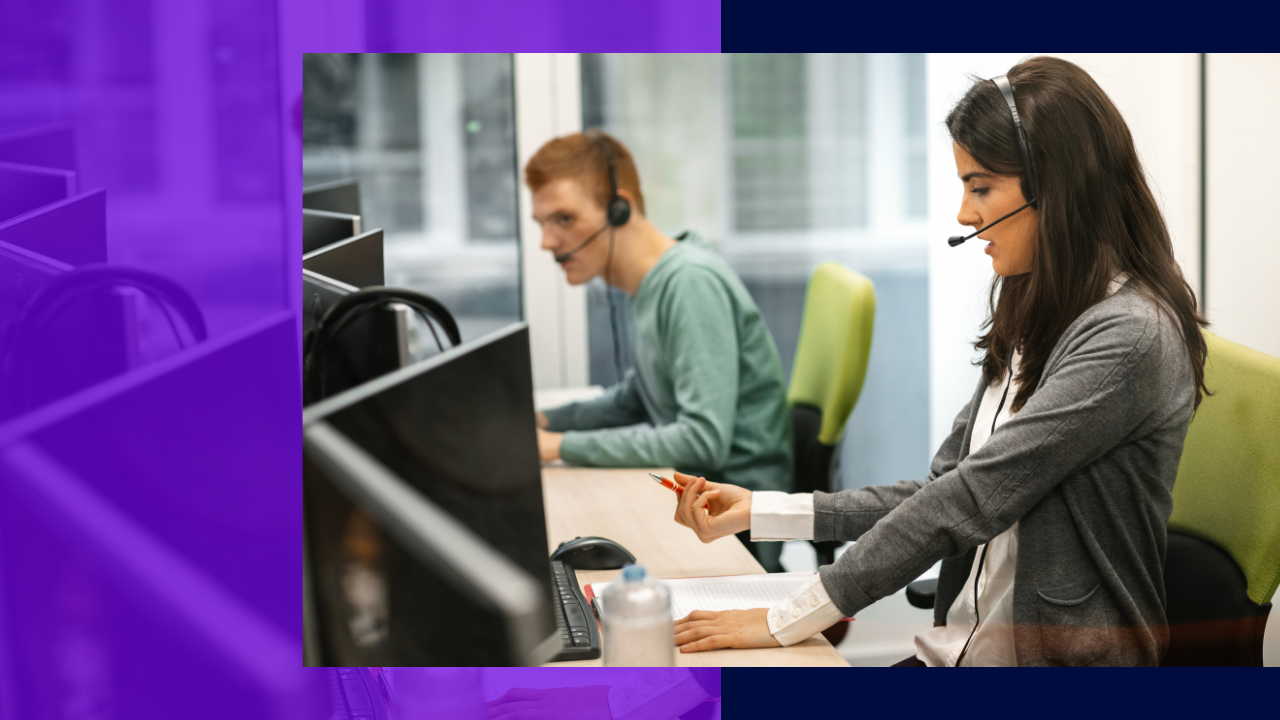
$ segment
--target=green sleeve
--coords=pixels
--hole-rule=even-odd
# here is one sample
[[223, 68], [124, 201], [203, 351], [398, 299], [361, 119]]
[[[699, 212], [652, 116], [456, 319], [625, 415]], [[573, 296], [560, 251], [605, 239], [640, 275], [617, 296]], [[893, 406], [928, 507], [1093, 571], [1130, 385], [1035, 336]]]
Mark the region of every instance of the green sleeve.
[[735, 315], [730, 293], [715, 274], [697, 266], [687, 266], [671, 279], [657, 311], [662, 355], [669, 360], [675, 400], [679, 408], [675, 422], [656, 427], [615, 429], [565, 433], [561, 446], [561, 457], [570, 463], [609, 467], [665, 466], [694, 471], [718, 472], [726, 466], [732, 442], [738, 398], [739, 356]]
[[589, 430], [638, 424], [649, 420], [638, 391], [634, 370], [629, 370], [622, 381], [612, 387], [600, 397], [590, 400], [571, 403], [544, 411], [549, 423], [549, 431], [560, 432], [575, 430]]

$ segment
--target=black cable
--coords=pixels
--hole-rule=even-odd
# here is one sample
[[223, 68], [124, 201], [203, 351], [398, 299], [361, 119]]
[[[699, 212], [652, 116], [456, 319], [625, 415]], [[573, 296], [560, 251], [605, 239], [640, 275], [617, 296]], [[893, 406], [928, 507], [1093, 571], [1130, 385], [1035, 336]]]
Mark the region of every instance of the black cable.
[[972, 631], [956, 661], [955, 667], [959, 667], [980, 622], [980, 615], [978, 605], [978, 583], [981, 577], [983, 569], [986, 554], [990, 544], [984, 546], [975, 578], [974, 590], [975, 606], [975, 624]]
[[[978, 607], [978, 584], [981, 578], [986, 554], [989, 548], [989, 541], [984, 547], [979, 563], [974, 585], [975, 619], [975, 625], [960, 654], [957, 658], [955, 667], [959, 666], [980, 623], [980, 615]], [[1012, 365], [1013, 353], [1012, 348], [1007, 362], [1008, 380], [992, 421], [991, 434], [994, 434], [996, 423], [1001, 413], [1013, 380], [1013, 372]]]
[[444, 349], [437, 333], [431, 320], [424, 318], [424, 320], [434, 339], [437, 345], [439, 353], [443, 353]]
[[608, 303], [615, 370], [618, 383], [622, 382], [623, 374], [619, 343], [619, 335], [615, 315], [613, 297], [613, 289], [611, 283], [611, 273], [614, 238], [614, 229], [610, 225], [609, 246], [607, 256], [605, 272], [606, 294]]

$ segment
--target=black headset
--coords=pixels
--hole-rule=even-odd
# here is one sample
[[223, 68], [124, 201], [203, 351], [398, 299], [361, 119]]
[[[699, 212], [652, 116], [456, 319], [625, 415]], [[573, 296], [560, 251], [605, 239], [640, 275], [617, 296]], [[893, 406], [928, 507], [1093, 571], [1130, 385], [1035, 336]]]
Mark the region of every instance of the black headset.
[[0, 351], [0, 372], [3, 376], [6, 409], [19, 412], [28, 409], [31, 388], [26, 376], [30, 361], [25, 352], [35, 345], [34, 333], [49, 327], [59, 314], [93, 293], [113, 287], [127, 287], [137, 289], [157, 304], [170, 326], [180, 349], [187, 346], [173, 321], [171, 310], [178, 313], [196, 343], [207, 340], [207, 330], [201, 310], [189, 293], [173, 280], [153, 272], [142, 269], [103, 264], [87, 264], [52, 278], [31, 295], [14, 321], [5, 328], [3, 334], [3, 347]]
[[630, 220], [632, 208], [629, 201], [620, 195], [615, 160], [610, 146], [600, 132], [594, 130], [584, 133], [596, 142], [605, 157], [610, 185], [610, 198], [606, 207], [606, 224], [568, 252], [555, 256], [555, 261], [560, 264], [569, 259], [592, 242], [606, 230], [610, 230], [610, 245], [605, 267], [606, 277], [606, 296], [609, 306], [609, 313], [615, 364], [618, 380], [622, 380], [622, 368], [613, 300], [613, 291], [609, 284], [613, 244], [613, 229], [624, 225]]
[[613, 227], [620, 227], [627, 223], [631, 214], [631, 205], [627, 199], [619, 195], [619, 189], [615, 159], [608, 142], [596, 130], [586, 133], [599, 145], [606, 159], [610, 186], [610, 199], [607, 206], [607, 216], [608, 224]]
[[948, 244], [953, 247], [957, 246], [981, 233], [1030, 206], [1034, 206], [1037, 201], [1038, 197], [1029, 151], [1027, 136], [1019, 117], [1012, 88], [1005, 74], [991, 79], [1000, 91], [1006, 102], [1011, 116], [1021, 157], [1024, 165], [1030, 198], [1027, 203], [984, 227], [966, 236], [953, 236], [948, 239]]
[[304, 391], [308, 404], [325, 397], [325, 372], [327, 354], [335, 339], [357, 319], [378, 308], [393, 304], [402, 304], [413, 308], [426, 322], [441, 352], [445, 350], [432, 324], [433, 320], [441, 326], [453, 347], [462, 343], [456, 321], [443, 304], [426, 294], [401, 288], [368, 287], [341, 298], [324, 313], [304, 339]]
[[[610, 183], [611, 198], [607, 206], [607, 219], [610, 232], [610, 245], [606, 265], [606, 274], [610, 273], [613, 244], [613, 228], [627, 224], [631, 214], [631, 207], [629, 201], [619, 195], [615, 161], [611, 148], [598, 132], [592, 132], [587, 134], [594, 139], [601, 148], [606, 158]], [[606, 275], [606, 294], [609, 310], [612, 343], [616, 375], [619, 383], [623, 380], [623, 372], [619, 342], [619, 337], [613, 299], [613, 290]]]
[[627, 199], [618, 194], [619, 187], [617, 179], [616, 164], [612, 151], [607, 142], [599, 132], [593, 130], [584, 134], [593, 139], [600, 148], [605, 157], [610, 185], [610, 198], [606, 206], [606, 224], [572, 249], [565, 253], [555, 256], [555, 261], [560, 264], [569, 259], [590, 244], [606, 230], [623, 226], [629, 221], [631, 214], [631, 205]]

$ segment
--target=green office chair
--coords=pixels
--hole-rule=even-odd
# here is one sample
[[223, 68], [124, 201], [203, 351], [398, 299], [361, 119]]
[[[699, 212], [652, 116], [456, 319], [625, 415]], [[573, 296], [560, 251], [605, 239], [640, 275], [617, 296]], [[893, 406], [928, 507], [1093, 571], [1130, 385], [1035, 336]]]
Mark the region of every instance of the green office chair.
[[[1262, 666], [1262, 646], [1266, 622], [1280, 578], [1280, 360], [1206, 332], [1208, 351], [1204, 380], [1212, 395], [1204, 398], [1189, 427], [1173, 492], [1173, 510], [1168, 526], [1165, 580], [1170, 643], [1162, 666]], [[937, 580], [913, 582], [907, 589], [908, 600], [918, 608], [934, 607]]]
[[[821, 264], [812, 272], [807, 289], [801, 329], [787, 399], [792, 411], [794, 450], [794, 470], [792, 492], [839, 491], [841, 478], [831, 476], [831, 462], [848, 419], [863, 386], [870, 352], [875, 309], [875, 288], [869, 279], [829, 260]], [[839, 542], [815, 542], [819, 565], [832, 564]]]
[[1210, 665], [1261, 666], [1264, 629], [1280, 579], [1280, 360], [1206, 332], [1208, 351], [1204, 380], [1212, 396], [1205, 397], [1189, 428], [1174, 489], [1165, 575], [1171, 643], [1163, 666]]

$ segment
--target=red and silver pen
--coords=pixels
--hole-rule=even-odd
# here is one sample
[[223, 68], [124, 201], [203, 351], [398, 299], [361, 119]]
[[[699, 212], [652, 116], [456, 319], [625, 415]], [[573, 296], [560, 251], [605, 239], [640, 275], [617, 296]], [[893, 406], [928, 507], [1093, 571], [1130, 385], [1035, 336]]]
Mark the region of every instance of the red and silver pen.
[[677, 484], [672, 481], [653, 473], [648, 474], [663, 486], [676, 492], [678, 495], [683, 493], [683, 487]]

